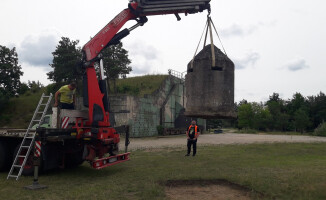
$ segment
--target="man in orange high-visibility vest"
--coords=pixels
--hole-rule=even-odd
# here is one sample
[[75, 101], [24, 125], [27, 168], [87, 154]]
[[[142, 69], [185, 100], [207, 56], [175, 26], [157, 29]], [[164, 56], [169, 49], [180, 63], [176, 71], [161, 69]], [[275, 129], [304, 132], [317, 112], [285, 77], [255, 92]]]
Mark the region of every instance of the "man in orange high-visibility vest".
[[193, 146], [193, 156], [197, 155], [196, 154], [197, 139], [199, 136], [200, 132], [199, 128], [196, 124], [196, 122], [197, 121], [193, 120], [190, 125], [186, 132], [187, 138], [187, 154], [184, 156], [189, 156], [191, 151], [191, 146]]

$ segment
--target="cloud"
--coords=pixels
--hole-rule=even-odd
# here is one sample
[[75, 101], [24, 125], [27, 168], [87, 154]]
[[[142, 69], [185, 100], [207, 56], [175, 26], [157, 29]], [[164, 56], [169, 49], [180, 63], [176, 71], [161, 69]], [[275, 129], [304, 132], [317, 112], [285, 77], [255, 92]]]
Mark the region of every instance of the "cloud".
[[239, 70], [240, 69], [244, 69], [248, 67], [249, 66], [254, 66], [256, 62], [260, 59], [260, 55], [256, 52], [251, 52], [247, 53], [244, 57], [240, 58], [236, 58], [232, 59], [234, 61], [235, 67], [235, 68]]
[[47, 85], [51, 83], [49, 79], [47, 79], [48, 76], [46, 75], [47, 71], [48, 73], [47, 68], [42, 67], [37, 67], [31, 66], [28, 64], [24, 63], [22, 66], [22, 70], [24, 73], [22, 77], [21, 76], [21, 81], [26, 83], [29, 81], [40, 81], [42, 84]]
[[132, 59], [131, 68], [132, 66], [132, 74], [140, 75], [152, 73], [157, 65], [158, 65], [159, 61], [157, 60], [150, 60], [145, 58], [147, 57], [137, 56], [133, 56]]
[[158, 54], [159, 54], [158, 50], [153, 46], [152, 45], [148, 45], [144, 42], [143, 41], [139, 41], [139, 42], [132, 43], [131, 45], [128, 45], [128, 50], [129, 48], [131, 52], [132, 51], [134, 56], [141, 56], [147, 59], [148, 60], [154, 60], [158, 58]]
[[284, 64], [282, 68], [285, 68], [289, 70], [290, 71], [297, 71], [302, 70], [310, 67], [309, 66], [308, 64], [307, 66], [306, 60], [302, 58], [297, 58], [289, 61], [285, 64]]
[[20, 61], [36, 67], [48, 67], [51, 62], [53, 58], [52, 53], [55, 49], [58, 42], [59, 38], [57, 35], [49, 33], [45, 35], [33, 36], [29, 36], [25, 37], [25, 38], [20, 45], [20, 48], [18, 49], [19, 57]]
[[148, 63], [142, 63], [141, 65], [139, 64], [132, 65], [132, 74], [139, 75], [148, 74], [152, 71], [151, 68], [153, 67], [150, 63], [146, 62]]
[[249, 35], [255, 31], [258, 27], [257, 26], [253, 26], [246, 28], [241, 26], [237, 24], [234, 24], [229, 27], [221, 31], [221, 34], [224, 38], [236, 36], [240, 36], [242, 37], [248, 35]]
[[138, 75], [151, 73], [160, 61], [159, 56], [159, 52], [154, 46], [146, 44], [146, 42], [142, 41], [138, 41], [126, 46], [126, 50], [127, 48], [130, 53], [130, 56], [132, 61], [131, 65], [133, 70], [131, 74], [136, 74]]
[[273, 22], [260, 22], [254, 25], [250, 25], [246, 27], [242, 26], [238, 24], [233, 24], [229, 27], [222, 30], [221, 31], [221, 36], [225, 37], [223, 38], [236, 37], [242, 37], [247, 36], [253, 33], [259, 29], [264, 26], [274, 26], [276, 23], [276, 21], [271, 21]]

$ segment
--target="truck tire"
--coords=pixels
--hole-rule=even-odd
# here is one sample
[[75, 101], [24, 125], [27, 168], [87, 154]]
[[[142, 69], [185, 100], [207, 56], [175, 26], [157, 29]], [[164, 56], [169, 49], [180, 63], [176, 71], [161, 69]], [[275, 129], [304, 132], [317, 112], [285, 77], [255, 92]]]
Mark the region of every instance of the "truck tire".
[[11, 161], [9, 149], [8, 145], [3, 141], [0, 141], [0, 171], [4, 171], [9, 169], [10, 165], [12, 164]]
[[[33, 160], [33, 152], [30, 152], [30, 154], [27, 161], [26, 162], [26, 163], [24, 167], [24, 171], [23, 169], [22, 175], [29, 176], [33, 175], [34, 171]], [[13, 157], [13, 161], [14, 160], [18, 152], [19, 148], [21, 144], [18, 144], [15, 149]], [[23, 162], [23, 158], [19, 158], [18, 161], [19, 164], [21, 165]], [[26, 151], [28, 150], [24, 150], [22, 151]]]

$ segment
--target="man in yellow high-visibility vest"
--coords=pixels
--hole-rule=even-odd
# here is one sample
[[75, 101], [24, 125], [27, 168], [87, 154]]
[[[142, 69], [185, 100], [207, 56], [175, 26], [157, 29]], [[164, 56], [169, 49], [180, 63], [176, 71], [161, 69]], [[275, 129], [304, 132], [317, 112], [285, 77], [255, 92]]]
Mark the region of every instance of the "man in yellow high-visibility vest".
[[[55, 94], [55, 102], [54, 107], [57, 107], [59, 102], [60, 101], [60, 107], [62, 109], [74, 109], [75, 99], [76, 85], [77, 84], [73, 82], [68, 85], [65, 85], [60, 88]], [[59, 94], [60, 95], [60, 99], [59, 101]]]
[[190, 125], [186, 132], [187, 138], [187, 154], [184, 156], [189, 156], [191, 151], [191, 146], [193, 146], [193, 157], [194, 155], [195, 157], [197, 148], [196, 149], [197, 143], [197, 139], [199, 136], [200, 132], [199, 128], [196, 124], [196, 122], [197, 121], [193, 120]]

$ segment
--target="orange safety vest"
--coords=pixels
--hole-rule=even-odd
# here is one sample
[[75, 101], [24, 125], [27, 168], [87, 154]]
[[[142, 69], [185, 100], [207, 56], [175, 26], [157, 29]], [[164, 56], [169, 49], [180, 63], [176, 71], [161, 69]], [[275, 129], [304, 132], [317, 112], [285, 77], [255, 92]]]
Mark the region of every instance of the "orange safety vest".
[[[197, 133], [198, 128], [197, 124], [196, 126], [195, 124], [195, 136], [197, 136], [198, 132]], [[190, 125], [188, 129], [188, 135], [190, 130], [192, 126], [192, 125]]]

